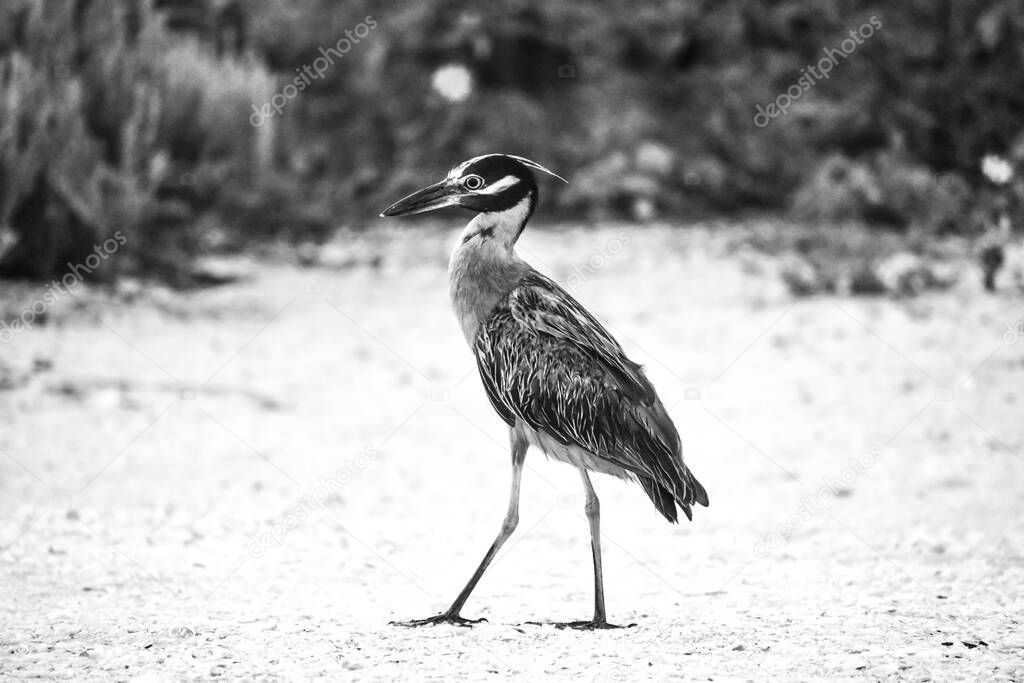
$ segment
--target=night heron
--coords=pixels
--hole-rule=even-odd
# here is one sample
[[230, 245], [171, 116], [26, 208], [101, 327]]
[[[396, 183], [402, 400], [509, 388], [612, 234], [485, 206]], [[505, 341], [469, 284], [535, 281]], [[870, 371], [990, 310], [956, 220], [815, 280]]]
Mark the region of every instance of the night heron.
[[514, 246], [536, 206], [538, 193], [534, 170], [560, 177], [533, 161], [515, 156], [489, 153], [454, 166], [445, 179], [407, 196], [385, 210], [381, 216], [400, 216], [456, 206], [477, 212], [464, 230], [449, 262], [450, 294], [462, 331], [476, 358], [479, 373], [491, 404], [510, 429], [512, 471], [511, 499], [500, 532], [470, 580], [447, 611], [431, 618], [395, 623], [408, 626], [447, 623], [466, 626], [481, 621], [462, 618], [460, 611], [484, 572], [517, 525], [521, 475], [528, 446], [535, 445], [552, 458], [578, 467], [586, 495], [585, 509], [590, 528], [595, 582], [594, 619], [557, 625], [584, 629], [615, 628], [607, 622], [604, 599], [599, 524], [599, 502], [587, 471], [603, 473], [638, 482], [663, 516], [675, 524], [679, 507], [689, 520], [693, 504], [708, 505], [707, 493], [683, 462], [680, 438], [660, 399], [639, 365], [631, 361], [605, 328], [563, 288], [531, 267], [515, 253]]

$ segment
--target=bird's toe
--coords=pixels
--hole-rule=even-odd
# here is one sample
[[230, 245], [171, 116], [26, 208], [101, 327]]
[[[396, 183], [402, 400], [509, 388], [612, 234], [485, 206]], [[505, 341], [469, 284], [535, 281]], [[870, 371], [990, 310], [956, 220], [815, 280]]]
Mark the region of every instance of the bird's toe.
[[443, 613], [433, 617], [404, 621], [392, 621], [389, 625], [408, 627], [417, 627], [431, 625], [448, 624], [467, 628], [479, 623], [488, 621], [484, 618], [476, 619], [471, 619], [465, 618], [457, 614]]
[[589, 630], [606, 630], [636, 627], [637, 623], [632, 623], [625, 625], [618, 625], [610, 623], [605, 620], [592, 619], [592, 620], [575, 621], [567, 622], [526, 622], [532, 625], [551, 625], [558, 629]]
[[578, 621], [559, 624], [556, 624], [556, 628], [564, 629], [567, 628], [578, 630], [606, 630], [627, 628], [636, 627], [635, 623], [624, 625], [616, 625], [603, 620], [590, 620], [588, 621]]

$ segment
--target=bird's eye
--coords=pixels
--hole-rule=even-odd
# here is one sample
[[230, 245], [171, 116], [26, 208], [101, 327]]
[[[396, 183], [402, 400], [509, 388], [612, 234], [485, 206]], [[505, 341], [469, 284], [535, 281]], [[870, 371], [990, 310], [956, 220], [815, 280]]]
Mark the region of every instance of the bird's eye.
[[484, 180], [479, 175], [469, 175], [464, 178], [462, 182], [465, 188], [472, 190], [476, 190], [480, 188], [484, 185]]

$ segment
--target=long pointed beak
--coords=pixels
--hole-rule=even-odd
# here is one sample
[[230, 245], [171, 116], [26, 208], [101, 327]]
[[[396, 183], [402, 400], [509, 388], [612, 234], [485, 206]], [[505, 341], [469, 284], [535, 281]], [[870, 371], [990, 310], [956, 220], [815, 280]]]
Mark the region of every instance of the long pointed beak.
[[381, 217], [410, 215], [429, 211], [451, 206], [458, 205], [460, 197], [460, 193], [455, 185], [444, 180], [417, 191], [398, 201], [387, 208], [380, 215]]

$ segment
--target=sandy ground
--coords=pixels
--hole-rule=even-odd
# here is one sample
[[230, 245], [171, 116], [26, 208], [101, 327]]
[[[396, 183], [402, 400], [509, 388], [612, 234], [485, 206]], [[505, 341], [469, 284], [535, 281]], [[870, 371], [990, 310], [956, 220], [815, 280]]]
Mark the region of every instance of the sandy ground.
[[[1024, 486], [1024, 341], [1007, 332], [1024, 314], [1020, 296], [983, 294], [973, 280], [950, 292], [910, 300], [789, 297], [771, 260], [735, 246], [736, 227], [714, 224], [685, 231], [612, 225], [598, 231], [532, 230], [521, 244], [528, 260], [574, 289], [645, 366], [683, 434], [687, 459], [709, 491], [712, 506], [676, 528], [663, 522], [638, 487], [599, 476], [610, 618], [635, 628], [582, 634], [524, 622], [589, 618], [592, 604], [588, 538], [577, 474], [533, 451], [527, 457], [520, 527], [465, 608], [465, 616], [489, 619], [477, 628], [396, 628], [388, 620], [428, 616], [444, 609], [471, 573], [499, 527], [510, 482], [506, 432], [489, 406], [447, 303], [445, 267], [454, 232], [408, 225], [380, 231], [372, 244], [351, 236], [334, 247], [329, 264], [308, 268], [263, 263], [251, 280], [187, 295], [148, 287], [131, 298], [92, 290], [52, 307], [50, 321], [0, 348], [6, 387], [0, 400], [0, 677], [89, 680], [235, 679], [442, 680], [1020, 680], [1024, 677]], [[36, 297], [32, 289], [4, 287], [8, 312]]]

